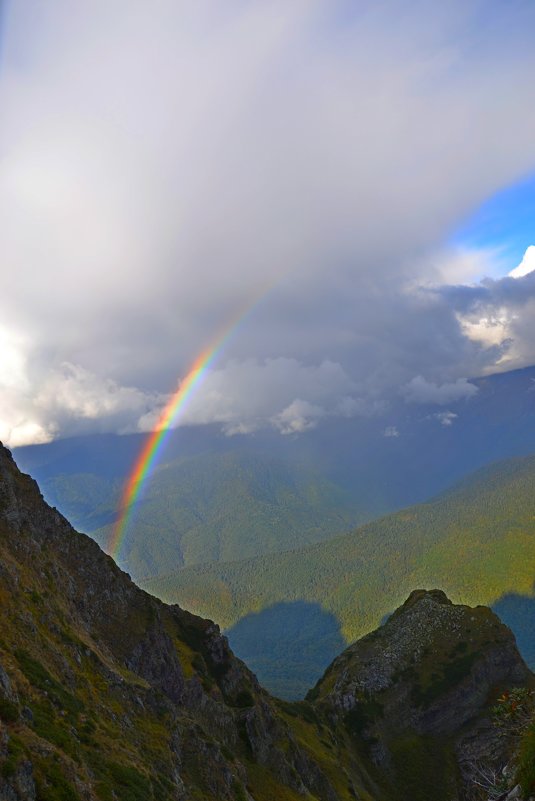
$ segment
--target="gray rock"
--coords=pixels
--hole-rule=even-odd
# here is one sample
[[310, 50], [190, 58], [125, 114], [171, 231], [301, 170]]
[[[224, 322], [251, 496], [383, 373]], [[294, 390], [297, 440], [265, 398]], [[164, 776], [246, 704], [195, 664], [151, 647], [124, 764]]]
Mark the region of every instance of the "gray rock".
[[11, 682], [8, 675], [0, 662], [0, 696], [10, 701], [16, 701], [16, 695], [12, 688]]
[[31, 762], [27, 760], [20, 763], [12, 777], [0, 779], [0, 801], [36, 801], [36, 789], [33, 774], [33, 766]]
[[14, 779], [14, 785], [17, 791], [20, 801], [35, 801], [36, 797], [36, 791], [35, 782], [33, 776], [33, 766], [31, 762], [27, 760], [19, 764]]
[[21, 710], [20, 715], [21, 719], [28, 725], [32, 725], [34, 721], [34, 716], [32, 710], [28, 706], [24, 706]]
[[508, 794], [506, 797], [506, 801], [513, 801], [516, 799], [520, 799], [522, 795], [521, 787], [518, 783]]

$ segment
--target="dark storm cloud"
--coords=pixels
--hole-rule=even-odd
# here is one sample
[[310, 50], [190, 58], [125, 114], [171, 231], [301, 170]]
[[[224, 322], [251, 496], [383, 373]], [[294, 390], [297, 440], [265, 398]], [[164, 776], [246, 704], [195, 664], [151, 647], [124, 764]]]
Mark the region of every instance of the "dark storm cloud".
[[468, 315], [506, 307], [510, 309], [521, 309], [529, 304], [535, 297], [535, 272], [519, 278], [506, 277], [498, 280], [484, 279], [479, 284], [472, 286], [457, 286], [441, 287], [439, 291], [446, 303], [461, 314]]

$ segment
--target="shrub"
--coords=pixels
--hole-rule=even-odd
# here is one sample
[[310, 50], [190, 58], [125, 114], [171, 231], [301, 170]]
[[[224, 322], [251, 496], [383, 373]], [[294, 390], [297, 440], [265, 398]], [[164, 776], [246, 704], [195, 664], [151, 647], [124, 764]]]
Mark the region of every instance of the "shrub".
[[12, 702], [7, 699], [0, 698], [0, 719], [5, 723], [12, 723], [18, 720], [19, 714], [17, 706]]
[[16, 763], [15, 758], [11, 757], [7, 759], [3, 763], [0, 769], [0, 774], [4, 779], [8, 779], [12, 777], [16, 771]]
[[247, 690], [242, 690], [237, 696], [235, 700], [234, 706], [241, 708], [250, 707], [254, 706], [254, 699], [251, 693]]
[[113, 781], [113, 789], [117, 798], [121, 801], [147, 801], [152, 797], [151, 784], [147, 777], [132, 767], [122, 764], [110, 762], [107, 766], [110, 775]]
[[78, 794], [64, 775], [60, 765], [49, 762], [46, 765], [42, 764], [41, 768], [46, 780], [40, 779], [37, 783], [37, 801], [81, 801]]
[[535, 789], [535, 723], [533, 723], [525, 732], [521, 740], [518, 765], [517, 779], [521, 786], [523, 793], [527, 796], [531, 795]]

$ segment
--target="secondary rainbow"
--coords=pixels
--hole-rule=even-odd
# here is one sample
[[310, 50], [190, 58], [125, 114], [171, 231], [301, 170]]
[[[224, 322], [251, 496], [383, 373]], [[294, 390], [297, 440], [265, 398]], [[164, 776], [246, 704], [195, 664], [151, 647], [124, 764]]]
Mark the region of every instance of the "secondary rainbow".
[[[254, 301], [247, 303], [246, 309], [237, 315], [216, 339], [214, 343], [199, 355], [161, 413], [154, 430], [149, 434], [126, 482], [118, 509], [118, 516], [108, 542], [107, 551], [113, 558], [117, 559], [133, 509], [143, 487], [161, 451], [177, 417], [202, 381], [211, 365], [230, 336], [253, 308], [259, 299], [258, 294]], [[264, 288], [260, 294], [260, 298], [265, 295], [266, 291]]]

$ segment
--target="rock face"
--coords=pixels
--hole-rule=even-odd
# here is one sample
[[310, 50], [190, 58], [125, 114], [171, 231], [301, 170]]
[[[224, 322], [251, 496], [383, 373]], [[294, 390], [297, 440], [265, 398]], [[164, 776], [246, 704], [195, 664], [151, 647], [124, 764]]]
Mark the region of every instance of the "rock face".
[[507, 760], [509, 744], [489, 719], [488, 711], [501, 692], [532, 683], [532, 677], [517, 649], [513, 635], [489, 608], [454, 605], [441, 590], [416, 590], [381, 628], [358, 641], [337, 658], [308, 697], [326, 710], [331, 720], [339, 721], [367, 743], [370, 760], [395, 784], [409, 786], [407, 799], [449, 799], [466, 795], [471, 782], [471, 767], [476, 763], [504, 764]]
[[440, 591], [414, 593], [381, 629], [357, 642], [337, 658], [305, 702], [285, 703], [268, 696], [245, 665], [234, 656], [217, 626], [174, 606], [167, 606], [138, 588], [91, 539], [74, 531], [66, 520], [43, 501], [35, 481], [19, 472], [8, 451], [0, 446], [0, 801], [340, 801], [453, 801], [466, 801], [469, 772], [462, 765], [483, 755], [498, 764], [508, 747], [490, 726], [486, 712], [497, 692], [532, 680], [508, 631], [488, 609], [453, 606]]

